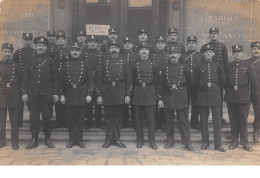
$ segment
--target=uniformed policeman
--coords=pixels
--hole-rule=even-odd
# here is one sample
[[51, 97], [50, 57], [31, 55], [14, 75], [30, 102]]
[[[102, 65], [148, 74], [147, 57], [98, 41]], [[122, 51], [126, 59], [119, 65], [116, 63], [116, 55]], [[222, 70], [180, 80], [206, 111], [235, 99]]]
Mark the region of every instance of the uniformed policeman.
[[[126, 37], [123, 41], [123, 46], [124, 48], [122, 53], [123, 57], [129, 65], [131, 69], [136, 62], [136, 58], [137, 59], [138, 55], [137, 53], [133, 51], [134, 44], [132, 40], [128, 37]], [[132, 104], [131, 107], [131, 123], [129, 121], [130, 114], [129, 113], [129, 104], [125, 104], [124, 107], [123, 115], [122, 128], [125, 128], [130, 127], [131, 124], [133, 128], [135, 128], [134, 110], [134, 106]]]
[[[165, 53], [166, 41], [161, 35], [160, 37], [156, 39], [155, 50], [154, 48], [152, 55], [151, 53], [152, 59], [156, 64], [157, 64], [159, 72], [159, 76], [161, 75], [163, 70], [164, 70], [168, 57], [168, 55], [166, 51]], [[159, 110], [156, 111], [156, 123], [157, 129], [164, 129], [166, 123], [164, 113], [162, 108], [155, 107]]]
[[[214, 61], [222, 65], [223, 69], [225, 65], [228, 64], [228, 53], [227, 48], [225, 44], [221, 43], [218, 41], [219, 35], [219, 29], [217, 27], [213, 27], [209, 29], [209, 37], [211, 41], [209, 43], [205, 44], [201, 47], [201, 53], [205, 46], [210, 45], [211, 45], [215, 52], [215, 55], [213, 57], [213, 61]], [[223, 117], [223, 108], [221, 104], [221, 109], [222, 123], [226, 123], [225, 119]], [[221, 92], [222, 102], [223, 100], [223, 88], [221, 88]]]
[[142, 28], [143, 29], [138, 30], [138, 41], [136, 45], [135, 43], [134, 50], [134, 51], [138, 53], [139, 51], [140, 46], [146, 45], [147, 46], [148, 46], [150, 50], [150, 55], [153, 51], [153, 47], [149, 42], [148, 30], [147, 32], [146, 30]]
[[48, 43], [47, 53], [50, 57], [54, 59], [55, 55], [57, 51], [58, 47], [56, 44], [56, 31], [52, 30], [48, 30], [50, 31], [47, 31], [47, 37], [48, 41], [49, 45]]
[[87, 39], [86, 32], [82, 30], [77, 34], [77, 41], [79, 46], [81, 47], [82, 53], [83, 55], [87, 50], [88, 48], [86, 42]]
[[167, 142], [164, 148], [169, 149], [174, 143], [174, 124], [173, 120], [174, 114], [176, 111], [179, 126], [181, 133], [182, 131], [184, 144], [186, 149], [190, 151], [194, 151], [190, 141], [190, 135], [188, 119], [188, 113], [189, 107], [188, 100], [187, 89], [194, 84], [194, 79], [190, 70], [187, 66], [179, 61], [181, 54], [181, 48], [172, 46], [172, 47], [169, 51], [169, 59], [164, 67], [160, 78], [159, 93], [159, 99], [158, 106], [163, 109], [166, 120], [166, 132]]
[[[248, 59], [247, 61], [254, 66], [254, 70], [255, 70], [258, 82], [256, 92], [254, 96], [252, 95], [251, 95], [251, 100], [253, 104], [254, 114], [254, 124], [253, 122], [254, 127], [253, 138], [254, 142], [259, 142], [260, 122], [260, 85], [259, 87], [260, 81], [260, 46], [260, 42], [258, 41], [251, 43], [252, 58]], [[254, 94], [253, 93], [251, 90], [251, 94]]]
[[[203, 57], [203, 55], [199, 52], [196, 51], [197, 47], [197, 37], [195, 36], [188, 36], [187, 39], [187, 45], [188, 51], [184, 54], [182, 56], [180, 60], [180, 61], [188, 67], [192, 74], [196, 65], [200, 62]], [[198, 125], [199, 117], [199, 109], [197, 105], [195, 105], [196, 97], [196, 86], [194, 85], [188, 89], [188, 98], [189, 102], [191, 105], [191, 128], [200, 130], [201, 129], [199, 123]]]
[[[32, 44], [33, 34], [31, 33], [22, 33], [22, 41], [24, 46], [23, 47], [23, 48], [16, 50], [13, 56], [13, 60], [19, 65], [22, 70], [23, 71], [28, 62], [28, 60], [32, 58], [36, 53], [36, 51], [32, 48]], [[24, 108], [24, 104], [23, 102], [20, 108], [19, 115], [19, 127], [22, 127], [23, 123], [23, 116]], [[29, 106], [28, 107], [29, 109]]]
[[53, 102], [59, 102], [58, 91], [58, 73], [57, 68], [53, 59], [48, 56], [46, 52], [48, 44], [48, 39], [41, 36], [34, 39], [36, 47], [37, 54], [29, 61], [24, 73], [22, 84], [22, 90], [23, 94], [22, 99], [25, 102], [29, 101], [30, 105], [30, 121], [31, 123], [30, 130], [32, 133], [32, 139], [30, 143], [26, 147], [26, 149], [30, 149], [38, 146], [38, 133], [41, 127], [40, 120], [40, 114], [42, 114], [43, 122], [43, 130], [45, 134], [45, 145], [51, 148], [55, 147], [50, 138], [51, 136], [51, 126], [52, 108]]
[[21, 79], [22, 71], [18, 63], [12, 60], [13, 50], [14, 52], [13, 45], [9, 43], [2, 43], [2, 56], [0, 59], [0, 148], [6, 146], [6, 125], [7, 111], [8, 109], [9, 118], [11, 125], [11, 135], [12, 147], [14, 150], [19, 149], [18, 139], [19, 113], [20, 108], [22, 103], [21, 98]]
[[101, 46], [100, 51], [101, 51], [104, 58], [108, 56], [110, 56], [109, 51], [109, 44], [114, 41], [118, 41], [118, 37], [119, 38], [117, 30], [113, 28], [109, 28], [111, 29], [108, 29], [108, 39], [106, 41], [105, 40]]
[[158, 67], [156, 63], [152, 61], [152, 60], [149, 56], [150, 51], [148, 46], [144, 45], [140, 46], [139, 53], [140, 57], [138, 59], [137, 63], [132, 67], [133, 83], [134, 88], [133, 91], [133, 99], [132, 104], [134, 105], [136, 126], [137, 148], [141, 148], [144, 143], [143, 120], [144, 116], [147, 120], [148, 128], [148, 141], [152, 149], [157, 149], [155, 142], [155, 134], [156, 128], [155, 119], [155, 115], [157, 103], [157, 99], [158, 77], [159, 76]]
[[[59, 30], [56, 35], [57, 50], [54, 56], [54, 60], [57, 68], [60, 74], [61, 68], [64, 63], [68, 58], [69, 54], [69, 50], [66, 46], [66, 32], [62, 30]], [[59, 102], [58, 101], [55, 105], [56, 119], [54, 123], [52, 123], [52, 127], [55, 128], [59, 128], [66, 127], [67, 121], [67, 115], [65, 106], [63, 105]]]
[[70, 57], [65, 63], [62, 67], [61, 74], [60, 95], [61, 95], [60, 99], [61, 103], [66, 105], [69, 121], [68, 125], [69, 131], [69, 138], [70, 136], [69, 142], [66, 147], [69, 148], [74, 147], [72, 146], [77, 145], [81, 148], [85, 148], [85, 144], [83, 142], [83, 131], [84, 125], [85, 107], [86, 103], [90, 103], [93, 97], [91, 97], [94, 87], [93, 80], [93, 76], [91, 66], [87, 62], [84, 57], [80, 57], [81, 49], [78, 43], [73, 43], [70, 49]]
[[[84, 55], [85, 55], [85, 59], [92, 68], [93, 72], [94, 80], [94, 84], [96, 80], [96, 76], [102, 62], [102, 57], [101, 52], [97, 50], [98, 43], [96, 38], [93, 36], [91, 36], [87, 41], [88, 49]], [[91, 103], [87, 104], [86, 108], [86, 112], [85, 115], [86, 115], [88, 119], [87, 124], [87, 128], [91, 128], [94, 126], [94, 122], [93, 120], [95, 117], [95, 126], [98, 128], [103, 129], [105, 128], [105, 124], [102, 122], [101, 117], [102, 117], [101, 112], [101, 105], [97, 105], [96, 100], [97, 98], [96, 93], [97, 92], [93, 91], [93, 95]], [[95, 115], [93, 118], [93, 106], [95, 106]]]
[[214, 149], [224, 153], [227, 150], [221, 146], [221, 107], [222, 101], [220, 87], [224, 87], [226, 80], [224, 70], [221, 65], [212, 60], [215, 53], [213, 47], [210, 45], [206, 45], [201, 50], [204, 56], [204, 57], [194, 70], [194, 74], [195, 80], [197, 84], [196, 98], [196, 102], [195, 104], [199, 106], [201, 123], [202, 133], [202, 139], [203, 145], [202, 143], [201, 149], [206, 150], [209, 146], [209, 136], [208, 127], [209, 109], [211, 109], [212, 115], [212, 119], [214, 131]]
[[109, 44], [109, 52], [110, 56], [103, 61], [98, 72], [97, 77], [96, 88], [97, 96], [97, 102], [99, 105], [103, 104], [104, 108], [106, 123], [106, 141], [103, 145], [103, 148], [108, 148], [112, 144], [113, 144], [119, 147], [125, 148], [127, 146], [120, 141], [120, 133], [121, 123], [123, 111], [123, 107], [125, 103], [130, 104], [130, 98], [132, 90], [132, 82], [131, 71], [125, 60], [124, 60], [120, 54], [120, 48], [117, 42], [114, 41]]
[[240, 135], [240, 142], [245, 150], [251, 152], [252, 148], [249, 145], [248, 141], [247, 120], [249, 112], [250, 105], [250, 101], [249, 86], [252, 92], [252, 96], [255, 96], [257, 80], [255, 73], [252, 67], [247, 61], [243, 60], [243, 45], [233, 45], [232, 48], [232, 52], [234, 59], [234, 61], [226, 65], [225, 70], [226, 75], [227, 79], [226, 92], [225, 98], [227, 103], [228, 111], [231, 127], [231, 134], [232, 142], [228, 149], [232, 150], [239, 146], [238, 140]]
[[165, 50], [168, 52], [169, 50], [169, 48], [170, 50], [172, 46], [176, 47], [180, 47], [181, 48], [181, 52], [183, 55], [186, 51], [184, 45], [182, 43], [178, 42], [178, 29], [176, 28], [169, 28], [168, 31], [168, 36], [167, 38], [168, 42], [167, 42]]

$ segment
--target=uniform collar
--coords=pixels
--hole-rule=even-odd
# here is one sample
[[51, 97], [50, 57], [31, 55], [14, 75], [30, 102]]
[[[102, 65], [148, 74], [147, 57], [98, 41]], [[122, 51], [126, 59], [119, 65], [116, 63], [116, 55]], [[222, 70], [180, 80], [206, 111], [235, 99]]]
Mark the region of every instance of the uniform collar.
[[195, 50], [188, 50], [187, 53], [190, 54], [195, 53], [197, 51]]
[[210, 63], [214, 60], [208, 60], [205, 58], [203, 58], [203, 61], [207, 63]]

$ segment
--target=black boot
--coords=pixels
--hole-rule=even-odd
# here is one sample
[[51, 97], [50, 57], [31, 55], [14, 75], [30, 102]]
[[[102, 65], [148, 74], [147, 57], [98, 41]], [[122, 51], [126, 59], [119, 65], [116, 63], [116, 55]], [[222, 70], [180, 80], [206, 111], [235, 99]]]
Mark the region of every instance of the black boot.
[[32, 132], [32, 139], [30, 143], [26, 146], [26, 149], [31, 149], [37, 147], [38, 147], [38, 132]]
[[55, 146], [52, 142], [50, 138], [51, 137], [51, 133], [45, 133], [45, 145], [49, 147], [47, 148], [55, 148]]
[[255, 143], [258, 143], [259, 141], [259, 129], [254, 129], [253, 135], [253, 139]]
[[74, 145], [74, 141], [73, 137], [72, 132], [73, 131], [69, 130], [69, 141], [67, 145], [66, 144], [66, 148], [72, 148]]
[[15, 150], [19, 149], [18, 141], [12, 141], [12, 146], [13, 150]]

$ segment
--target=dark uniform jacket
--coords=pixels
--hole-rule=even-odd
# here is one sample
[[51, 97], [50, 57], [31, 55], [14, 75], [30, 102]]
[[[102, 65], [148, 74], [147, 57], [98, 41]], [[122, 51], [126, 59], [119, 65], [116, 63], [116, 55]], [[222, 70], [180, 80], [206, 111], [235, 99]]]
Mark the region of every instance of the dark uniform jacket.
[[120, 55], [116, 58], [109, 57], [103, 61], [102, 62], [100, 68], [97, 74], [96, 87], [96, 92], [97, 96], [102, 96], [104, 105], [121, 105], [125, 103], [125, 96], [131, 96], [132, 88], [132, 79], [130, 67], [121, 55]]
[[28, 46], [17, 50], [16, 50], [13, 56], [13, 58], [14, 62], [18, 63], [20, 69], [21, 68], [24, 72], [24, 69], [28, 62], [28, 60], [32, 58], [36, 53], [36, 51], [32, 48]]
[[125, 59], [128, 64], [129, 64], [130, 68], [132, 68], [132, 67], [136, 62], [137, 57], [138, 59], [138, 54], [132, 50], [123, 50], [122, 53], [123, 58]]
[[258, 104], [260, 100], [260, 57], [253, 57], [247, 60], [247, 62], [249, 62], [252, 66], [253, 64], [253, 68], [256, 74], [257, 80], [257, 85], [255, 91], [256, 92], [252, 91], [252, 86], [251, 89], [250, 93], [251, 101], [253, 102], [257, 101]]
[[137, 105], [143, 106], [147, 106], [156, 105], [159, 76], [158, 67], [156, 63], [154, 62], [149, 58], [145, 60], [140, 59], [140, 57], [139, 57], [136, 64], [132, 67], [133, 83], [134, 90], [133, 91], [133, 99], [132, 104]]
[[85, 60], [89, 63], [87, 64], [91, 65], [93, 73], [93, 74], [95, 77], [101, 65], [103, 59], [102, 56], [101, 52], [95, 49], [96, 50], [89, 49], [85, 52], [84, 56], [85, 54]]
[[226, 82], [226, 79], [223, 67], [219, 64], [213, 61], [208, 62], [203, 58], [198, 64], [194, 70], [194, 76], [196, 84], [197, 89], [196, 96], [196, 105], [203, 106], [219, 106], [222, 104], [222, 100], [220, 88], [224, 86]]
[[59, 72], [61, 69], [62, 65], [64, 62], [65, 61], [69, 58], [69, 53], [70, 53], [68, 48], [64, 47], [60, 48], [58, 48], [54, 56], [54, 58], [55, 64]]
[[154, 51], [151, 55], [153, 61], [157, 64], [159, 73], [160, 76], [162, 72], [162, 71], [165, 67], [168, 57], [166, 52], [164, 51], [154, 50]]
[[58, 71], [56, 66], [54, 60], [47, 55], [47, 53], [43, 53], [45, 54], [36, 54], [28, 63], [28, 67], [27, 65], [24, 72], [22, 86], [23, 94], [34, 95], [44, 95], [51, 96], [51, 101], [52, 95], [58, 95]]
[[194, 79], [192, 75], [190, 70], [185, 65], [180, 62], [174, 63], [168, 61], [164, 69], [160, 78], [159, 92], [159, 96], [162, 96], [162, 99], [165, 107], [170, 109], [171, 110], [188, 108], [189, 104], [188, 103], [188, 98], [187, 89], [194, 84]]
[[49, 43], [47, 50], [48, 51], [46, 51], [49, 56], [49, 58], [50, 56], [53, 60], [57, 52], [58, 48], [58, 46], [54, 43], [50, 44]]
[[65, 104], [68, 105], [85, 105], [86, 103], [86, 97], [87, 95], [91, 96], [93, 92], [94, 87], [93, 80], [93, 75], [91, 65], [89, 65], [85, 59], [81, 57], [81, 58], [77, 59], [73, 59], [70, 57], [62, 66], [61, 72], [60, 89], [60, 95], [64, 95], [65, 97]]
[[213, 61], [214, 61], [222, 65], [223, 66], [227, 64], [228, 64], [228, 53], [226, 45], [217, 41], [212, 41], [208, 43], [203, 45], [201, 48], [202, 50], [203, 48], [203, 46], [211, 45], [213, 48], [215, 52], [215, 55], [213, 57]]
[[227, 102], [234, 103], [250, 103], [249, 84], [251, 89], [251, 90], [254, 94], [256, 88], [257, 80], [254, 69], [252, 67], [247, 61], [242, 60], [238, 62], [234, 61], [230, 63], [225, 67], [225, 71], [227, 80], [226, 89], [226, 96], [225, 98]]
[[180, 62], [181, 62], [187, 66], [189, 70], [193, 73], [194, 69], [199, 62], [200, 62], [203, 57], [203, 56], [200, 52], [192, 51], [188, 50], [190, 51], [187, 51], [187, 53], [183, 54], [180, 60]]
[[12, 60], [13, 61], [8, 62], [0, 61], [0, 108], [8, 108], [17, 107], [21, 106], [22, 103], [21, 98], [21, 83], [22, 71], [20, 67], [19, 69], [19, 64]]
[[182, 43], [175, 41], [177, 42], [169, 42], [171, 41], [167, 42], [165, 49], [166, 53], [167, 52], [173, 47], [177, 47], [181, 48], [181, 54], [187, 53], [186, 52], [184, 45]]

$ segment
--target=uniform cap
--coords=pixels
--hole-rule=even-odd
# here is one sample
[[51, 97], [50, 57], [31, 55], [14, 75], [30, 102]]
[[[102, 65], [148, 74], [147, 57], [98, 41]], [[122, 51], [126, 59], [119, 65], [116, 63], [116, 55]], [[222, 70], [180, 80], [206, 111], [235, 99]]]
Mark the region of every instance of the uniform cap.
[[217, 27], [213, 27], [209, 29], [209, 34], [213, 32], [215, 32], [219, 33], [219, 29]]
[[13, 51], [14, 50], [13, 45], [14, 44], [8, 43], [3, 43], [2, 46], [2, 50], [5, 49], [11, 49]]
[[168, 30], [168, 34], [174, 33], [178, 33], [178, 29], [176, 28], [169, 28]]
[[34, 40], [34, 44], [41, 43], [42, 43], [48, 46], [49, 43], [47, 38], [42, 36], [38, 36], [40, 37], [36, 37]]
[[258, 41], [254, 41], [256, 42], [252, 42], [250, 46], [251, 48], [255, 47], [259, 47], [260, 49], [260, 42]]
[[56, 38], [61, 37], [67, 38], [66, 37], [66, 32], [63, 30], [59, 30], [57, 33], [57, 34]]
[[31, 33], [22, 33], [22, 38], [25, 40], [32, 40], [33, 36], [33, 34]]
[[204, 45], [201, 50], [203, 52], [207, 51], [205, 50], [210, 50], [214, 52], [214, 49], [211, 45], [207, 44], [209, 45]]
[[197, 37], [195, 36], [188, 36], [187, 38], [187, 42], [193, 41], [197, 42]]
[[56, 36], [56, 31], [52, 30], [48, 30], [50, 31], [47, 31], [47, 36]]

